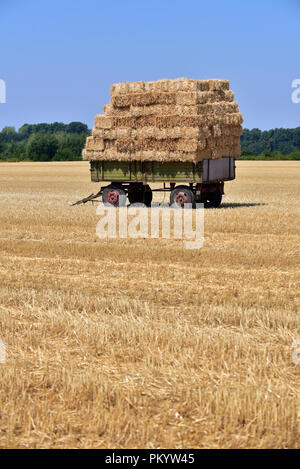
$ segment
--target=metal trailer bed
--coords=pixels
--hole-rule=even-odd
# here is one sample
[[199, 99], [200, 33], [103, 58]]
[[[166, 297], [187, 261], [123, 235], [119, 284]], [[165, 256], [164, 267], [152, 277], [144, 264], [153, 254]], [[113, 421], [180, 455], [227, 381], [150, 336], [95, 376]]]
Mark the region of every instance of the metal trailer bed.
[[[102, 195], [103, 204], [119, 206], [122, 200], [123, 205], [127, 195], [130, 203], [143, 203], [147, 206], [151, 205], [153, 191], [170, 191], [170, 203], [179, 205], [183, 207], [185, 203], [203, 202], [206, 207], [217, 207], [221, 204], [222, 196], [224, 192], [224, 181], [229, 181], [235, 179], [235, 160], [232, 156], [218, 159], [206, 159], [196, 164], [189, 162], [184, 162], [130, 161], [126, 162], [112, 161], [90, 161], [91, 180], [96, 183], [109, 181], [110, 185], [102, 186], [99, 192], [77, 202], [76, 204], [85, 203]], [[156, 189], [151, 189], [149, 183], [159, 183], [163, 183], [163, 187]]]

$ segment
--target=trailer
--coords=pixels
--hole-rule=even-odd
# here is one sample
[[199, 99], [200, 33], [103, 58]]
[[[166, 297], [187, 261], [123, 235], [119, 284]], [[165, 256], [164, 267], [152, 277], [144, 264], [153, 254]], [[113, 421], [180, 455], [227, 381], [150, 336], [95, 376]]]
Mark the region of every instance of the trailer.
[[[117, 207], [126, 204], [126, 196], [130, 204], [141, 203], [147, 206], [151, 205], [154, 191], [170, 192], [170, 205], [175, 204], [184, 208], [184, 204], [204, 203], [205, 208], [212, 207], [216, 208], [220, 206], [224, 192], [224, 182], [235, 179], [235, 158], [230, 157], [215, 159], [204, 159], [196, 164], [191, 162], [126, 161], [90, 161], [91, 181], [97, 183], [110, 182], [106, 185], [102, 185], [99, 192], [77, 202], [73, 205], [95, 200], [102, 196], [102, 200], [105, 205]], [[162, 188], [151, 188], [150, 183], [162, 183]]]

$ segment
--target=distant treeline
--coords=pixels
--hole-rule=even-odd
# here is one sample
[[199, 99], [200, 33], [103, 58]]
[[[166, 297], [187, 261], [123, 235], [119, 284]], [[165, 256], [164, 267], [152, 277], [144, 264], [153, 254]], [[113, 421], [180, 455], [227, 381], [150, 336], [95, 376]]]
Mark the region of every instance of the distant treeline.
[[79, 122], [72, 122], [68, 124], [56, 122], [51, 124], [44, 123], [31, 125], [26, 123], [17, 131], [12, 127], [4, 127], [0, 133], [0, 160], [19, 161], [29, 160], [36, 161], [61, 161], [80, 160], [82, 149], [85, 143], [86, 137], [91, 133], [86, 124]]
[[277, 128], [266, 131], [262, 131], [256, 128], [251, 130], [243, 129], [243, 133], [241, 137], [242, 155], [241, 159], [251, 159], [251, 157], [259, 157], [257, 159], [300, 159], [300, 127], [292, 129]]
[[[56, 122], [51, 124], [44, 123], [31, 125], [26, 123], [17, 131], [12, 127], [4, 127], [0, 133], [0, 160], [19, 161], [29, 160], [36, 161], [60, 161], [81, 160], [81, 153], [87, 136], [91, 133], [86, 124], [79, 122], [72, 122], [68, 124]], [[241, 138], [242, 152], [241, 159], [287, 159], [300, 160], [300, 127], [293, 129], [285, 129], [281, 128], [264, 131], [255, 128], [251, 130], [245, 129]]]

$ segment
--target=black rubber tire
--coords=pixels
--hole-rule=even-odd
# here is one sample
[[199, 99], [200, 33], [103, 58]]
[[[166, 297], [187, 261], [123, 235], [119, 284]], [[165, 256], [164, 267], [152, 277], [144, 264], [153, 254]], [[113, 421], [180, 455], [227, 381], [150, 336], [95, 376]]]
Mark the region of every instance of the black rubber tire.
[[144, 198], [143, 202], [148, 208], [149, 206], [150, 208], [153, 197], [153, 193], [149, 185], [145, 185], [144, 188]]
[[204, 207], [207, 208], [217, 208], [221, 205], [222, 199], [222, 194], [218, 193], [212, 193], [207, 196], [205, 201], [204, 202]]
[[[195, 197], [194, 194], [188, 186], [183, 185], [179, 185], [174, 188], [171, 192], [170, 197], [170, 205], [173, 206], [180, 206], [184, 208], [183, 204], [185, 203], [189, 203], [193, 205]], [[183, 198], [181, 197], [182, 203], [181, 201], [181, 205], [179, 205], [176, 201], [177, 194], [181, 192], [185, 195], [184, 196]]]
[[[110, 184], [110, 185], [104, 188], [102, 192], [102, 200], [104, 205], [107, 206], [114, 207], [125, 206], [126, 204], [126, 194], [125, 192], [122, 188], [121, 184]], [[114, 191], [114, 193], [116, 196], [115, 200], [117, 200], [116, 203], [112, 203], [108, 201], [108, 198], [110, 191]]]
[[152, 199], [153, 195], [152, 191], [149, 185], [144, 185], [141, 183], [136, 183], [131, 186], [128, 191], [128, 197], [130, 204], [141, 203], [145, 204], [147, 206], [151, 206]]
[[141, 203], [143, 203], [143, 194], [144, 196], [143, 184], [141, 183], [132, 183], [134, 184], [130, 184], [128, 190], [128, 199], [130, 204]]

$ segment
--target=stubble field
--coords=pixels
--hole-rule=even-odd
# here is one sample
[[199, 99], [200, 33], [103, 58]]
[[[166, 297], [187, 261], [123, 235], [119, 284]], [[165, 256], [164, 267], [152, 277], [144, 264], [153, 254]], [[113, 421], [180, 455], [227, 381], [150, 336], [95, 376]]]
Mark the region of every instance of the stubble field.
[[256, 162], [237, 162], [237, 179], [225, 185], [225, 195], [222, 208], [205, 210], [205, 242], [202, 249], [195, 251], [185, 250], [181, 240], [100, 240], [96, 235], [97, 216], [95, 206], [69, 207], [71, 203], [99, 189], [89, 181], [89, 165], [83, 162], [61, 163], [0, 163], [0, 338], [6, 345], [6, 362], [0, 364], [0, 447], [21, 448], [257, 448], [299, 448], [299, 365], [292, 358], [293, 340], [300, 339], [299, 323], [300, 237], [300, 162]]

